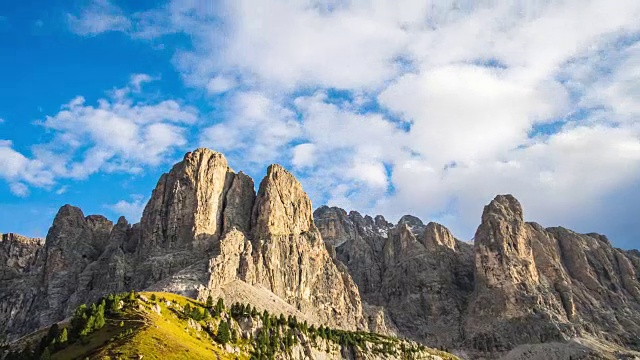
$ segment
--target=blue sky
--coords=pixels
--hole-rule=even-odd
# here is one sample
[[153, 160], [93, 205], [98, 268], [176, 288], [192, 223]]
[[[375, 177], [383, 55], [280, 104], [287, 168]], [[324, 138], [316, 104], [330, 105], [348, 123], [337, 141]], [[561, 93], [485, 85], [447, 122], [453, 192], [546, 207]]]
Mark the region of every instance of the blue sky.
[[282, 163], [297, 175], [316, 206], [328, 204], [385, 216], [393, 222], [406, 212], [445, 224], [461, 239], [472, 238], [484, 205], [498, 193], [512, 193], [523, 203], [526, 219], [548, 226], [562, 225], [580, 232], [604, 232], [618, 247], [638, 247], [640, 198], [640, 64], [640, 4], [636, 1], [519, 1], [496, 5], [492, 2], [408, 1], [400, 8], [391, 0], [274, 1], [267, 3], [253, 0], [196, 2], [186, 0], [142, 1], [93, 0], [4, 3], [0, 5], [0, 188], [0, 231], [44, 236], [58, 207], [66, 203], [80, 206], [86, 214], [101, 213], [114, 220], [121, 214], [136, 222], [158, 178], [187, 151], [203, 145], [226, 154], [233, 168], [250, 174], [258, 184], [269, 163]]

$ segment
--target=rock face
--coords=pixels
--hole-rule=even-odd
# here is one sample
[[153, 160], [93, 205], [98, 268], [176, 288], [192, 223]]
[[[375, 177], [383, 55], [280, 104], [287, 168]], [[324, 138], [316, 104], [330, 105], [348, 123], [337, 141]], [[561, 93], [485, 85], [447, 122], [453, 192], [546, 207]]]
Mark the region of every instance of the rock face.
[[525, 222], [521, 204], [511, 195], [499, 195], [485, 208], [472, 245], [456, 240], [446, 228], [436, 223], [423, 224], [415, 218], [404, 216], [397, 225], [390, 225], [380, 217], [373, 218], [337, 208], [320, 207], [314, 214], [316, 222], [326, 242], [335, 247], [336, 258], [346, 265], [360, 289], [364, 302], [382, 307], [396, 327], [399, 335], [407, 336], [433, 346], [463, 349], [469, 354], [482, 355], [504, 353], [522, 344], [564, 342], [575, 337], [588, 337], [619, 344], [637, 350], [640, 346], [639, 252], [614, 249], [607, 238], [598, 234], [579, 234], [563, 228], [544, 228], [538, 224]]
[[0, 319], [0, 340], [10, 334], [11, 330], [34, 326], [37, 322], [37, 318], [29, 315], [28, 311], [34, 304], [35, 299], [39, 296], [37, 286], [40, 282], [40, 276], [43, 265], [44, 239], [36, 238], [29, 238], [16, 234], [11, 233], [7, 234], [0, 234]]
[[182, 249], [200, 251], [209, 250], [215, 241], [220, 237], [223, 227], [223, 214], [225, 195], [231, 184], [235, 175], [228, 166], [226, 160], [222, 154], [201, 149], [186, 154], [183, 161], [175, 165], [168, 174], [162, 175], [143, 213], [141, 221], [141, 240], [139, 250], [143, 252], [151, 252], [163, 249]]
[[457, 240], [444, 226], [407, 215], [394, 225], [384, 219], [324, 206], [312, 213], [312, 204], [295, 177], [279, 165], [270, 166], [256, 193], [253, 180], [242, 172], [235, 173], [221, 154], [203, 148], [192, 152], [160, 178], [139, 224], [130, 224], [122, 216], [115, 224], [100, 215], [85, 216], [80, 209], [65, 204], [58, 212], [45, 240], [2, 234], [0, 245], [0, 333], [10, 340], [65, 318], [78, 304], [95, 301], [106, 293], [136, 290], [169, 291], [203, 299], [210, 295], [223, 297], [228, 304], [237, 301], [292, 314], [314, 323], [349, 329], [360, 329], [404, 336], [432, 346], [463, 350], [468, 354], [493, 358], [521, 345], [564, 341], [582, 336], [640, 350], [640, 252], [615, 249], [604, 235], [579, 234], [563, 228], [547, 228], [525, 221], [522, 206], [510, 195], [499, 195], [484, 209], [473, 245]]
[[221, 253], [210, 261], [210, 281], [200, 296], [205, 297], [211, 292], [206, 289], [218, 289], [238, 278], [250, 284], [267, 289], [317, 322], [354, 329], [366, 327], [362, 313], [362, 306], [357, 288], [347, 273], [341, 271], [333, 262], [326, 249], [319, 232], [313, 222], [311, 202], [299, 183], [289, 172], [277, 165], [272, 165], [261, 183], [251, 214], [251, 232], [243, 232], [235, 227], [221, 239]]
[[145, 209], [140, 223], [131, 225], [122, 216], [115, 225], [100, 215], [85, 216], [80, 209], [65, 204], [59, 211], [45, 241], [24, 238], [14, 235], [3, 235], [1, 244], [0, 329], [10, 339], [63, 319], [79, 304], [94, 301], [105, 293], [149, 289], [171, 291], [194, 297], [220, 292], [228, 284], [241, 281], [247, 284], [246, 289], [262, 294], [266, 291], [311, 320], [350, 329], [366, 328], [359, 293], [350, 276], [333, 262], [313, 222], [311, 202], [296, 179], [282, 167], [274, 165], [269, 168], [256, 197], [253, 179], [242, 173], [235, 173], [222, 155], [207, 149], [198, 149], [189, 153], [167, 173], [162, 175]]
[[461, 326], [468, 299], [473, 289], [473, 254], [471, 245], [457, 240], [441, 225], [432, 222], [425, 226], [420, 219], [408, 215], [401, 218], [397, 225], [390, 224], [381, 215], [374, 218], [363, 216], [354, 211], [347, 213], [339, 208], [323, 206], [315, 211], [314, 216], [323, 238], [331, 245], [336, 247], [335, 252], [337, 260], [345, 264], [359, 288], [363, 299], [368, 305], [382, 307], [389, 318], [389, 325], [400, 335], [426, 342], [434, 346], [449, 346], [461, 343], [464, 335]]

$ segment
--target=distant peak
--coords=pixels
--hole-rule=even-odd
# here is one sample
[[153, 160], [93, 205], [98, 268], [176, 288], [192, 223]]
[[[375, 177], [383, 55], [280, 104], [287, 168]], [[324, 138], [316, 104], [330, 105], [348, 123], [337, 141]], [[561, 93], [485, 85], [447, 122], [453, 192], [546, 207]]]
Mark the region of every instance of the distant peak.
[[490, 217], [497, 217], [505, 219], [514, 219], [520, 221], [524, 221], [523, 210], [519, 201], [512, 195], [508, 194], [504, 195], [497, 195], [489, 204], [485, 206], [482, 217], [483, 221], [484, 221]]
[[424, 223], [419, 218], [412, 215], [406, 215], [402, 216], [397, 225], [406, 224], [411, 227], [420, 226], [424, 226]]
[[224, 157], [224, 155], [223, 154], [213, 150], [206, 148], [198, 148], [194, 150], [186, 153], [184, 157], [184, 159], [194, 156], [209, 155], [209, 156], [214, 155], [218, 155]]

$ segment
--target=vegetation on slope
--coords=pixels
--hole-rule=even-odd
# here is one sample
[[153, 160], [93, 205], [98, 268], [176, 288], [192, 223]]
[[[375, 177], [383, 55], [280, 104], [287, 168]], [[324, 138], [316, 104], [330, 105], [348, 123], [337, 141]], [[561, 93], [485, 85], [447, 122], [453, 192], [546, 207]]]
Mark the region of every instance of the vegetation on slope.
[[261, 312], [249, 304], [236, 303], [227, 308], [221, 298], [215, 301], [210, 297], [203, 303], [171, 293], [143, 293], [137, 294], [133, 292], [110, 295], [89, 306], [80, 305], [68, 323], [54, 324], [36, 345], [6, 354], [5, 359], [132, 359], [256, 359], [299, 358], [310, 348], [344, 357], [355, 352], [378, 355], [381, 359], [390, 357], [409, 359], [425, 358], [425, 354], [437, 355], [444, 359], [457, 359], [450, 354], [430, 349], [418, 344], [367, 332], [354, 332], [309, 325], [292, 316], [270, 314], [265, 310]]

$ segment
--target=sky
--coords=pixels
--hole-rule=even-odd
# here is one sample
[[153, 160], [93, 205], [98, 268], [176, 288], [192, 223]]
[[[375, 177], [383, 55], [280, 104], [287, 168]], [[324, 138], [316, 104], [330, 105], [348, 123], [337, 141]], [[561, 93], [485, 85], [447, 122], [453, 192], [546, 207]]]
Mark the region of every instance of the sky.
[[393, 223], [406, 213], [447, 226], [460, 240], [472, 239], [484, 206], [497, 194], [512, 193], [523, 204], [526, 221], [607, 235], [616, 247], [637, 248], [640, 244], [640, 26], [639, 0], [442, 1], [342, 0], [255, 0], [81, 1], [50, 1], [0, 2], [0, 231], [44, 237], [59, 207], [67, 203], [81, 207], [86, 214], [102, 214], [115, 221], [121, 214], [136, 223], [160, 175], [188, 151], [202, 146], [225, 153], [233, 170], [247, 172], [258, 184], [270, 163], [280, 163], [297, 176], [316, 207], [326, 204], [373, 215], [382, 214]]

